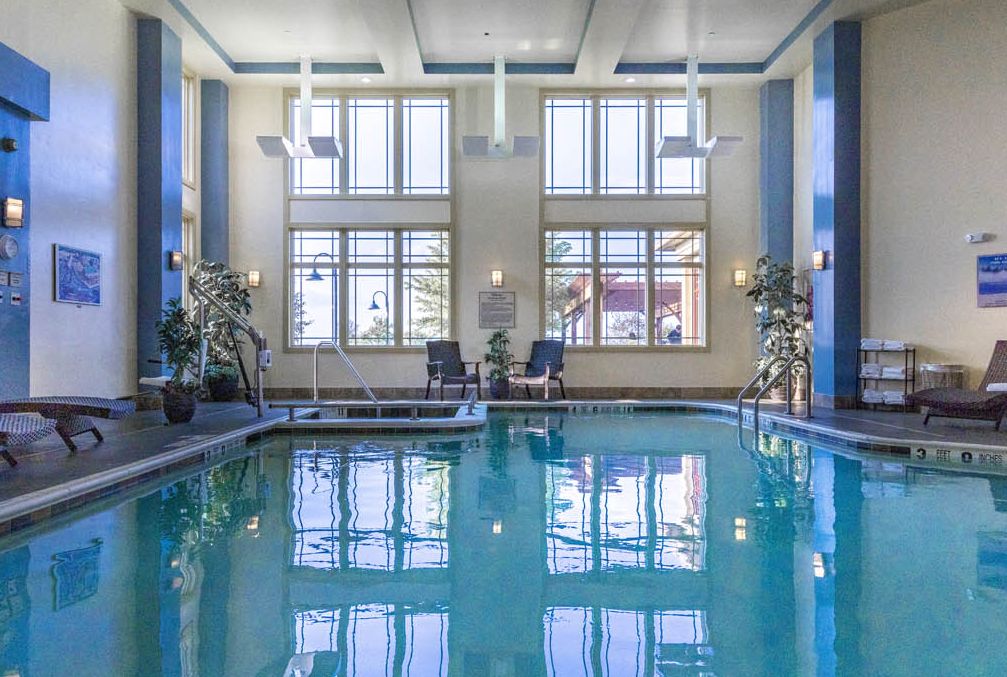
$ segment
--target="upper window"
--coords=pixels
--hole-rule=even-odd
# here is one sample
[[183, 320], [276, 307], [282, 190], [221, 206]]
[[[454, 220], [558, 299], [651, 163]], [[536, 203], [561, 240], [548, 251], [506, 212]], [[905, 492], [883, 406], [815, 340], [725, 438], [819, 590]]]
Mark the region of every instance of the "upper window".
[[192, 186], [195, 182], [195, 171], [196, 125], [195, 121], [196, 113], [196, 77], [183, 72], [182, 81], [182, 176], [183, 183]]
[[[655, 154], [655, 143], [663, 136], [687, 136], [686, 101], [684, 97], [637, 96], [550, 96], [546, 97], [543, 150], [545, 179], [544, 190], [547, 195], [578, 194], [705, 194], [705, 161], [701, 159], [658, 159]], [[699, 98], [698, 131], [700, 139], [705, 139], [705, 99]]]
[[449, 235], [447, 230], [379, 229], [292, 229], [290, 233], [290, 301], [289, 309], [291, 346], [313, 345], [321, 341], [337, 341], [346, 346], [421, 346], [428, 340], [450, 338], [450, 282]]
[[[343, 143], [344, 161], [327, 158], [290, 159], [290, 193], [296, 195], [361, 195], [424, 194], [447, 195], [450, 191], [450, 101], [444, 96], [386, 97], [334, 97], [315, 97], [312, 102], [312, 135], [337, 136]], [[292, 140], [300, 139], [300, 99], [292, 96], [289, 106], [289, 132]], [[401, 123], [401, 135], [395, 132]]]
[[545, 232], [544, 289], [545, 338], [562, 340], [571, 345], [618, 346], [705, 346], [704, 235], [703, 230], [677, 230], [661, 228], [600, 228], [550, 229]]

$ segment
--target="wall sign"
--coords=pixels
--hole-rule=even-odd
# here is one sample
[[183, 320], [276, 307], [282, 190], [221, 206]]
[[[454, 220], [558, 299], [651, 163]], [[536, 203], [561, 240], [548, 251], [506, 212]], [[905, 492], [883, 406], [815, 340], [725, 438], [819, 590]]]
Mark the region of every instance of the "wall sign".
[[516, 292], [479, 292], [479, 327], [492, 329], [501, 328], [512, 328], [516, 326], [515, 320], [516, 314]]
[[58, 244], [54, 244], [54, 269], [55, 273], [54, 290], [55, 301], [77, 304], [101, 305], [101, 258], [100, 254]]
[[1007, 254], [977, 256], [977, 291], [978, 307], [982, 308], [1007, 306]]

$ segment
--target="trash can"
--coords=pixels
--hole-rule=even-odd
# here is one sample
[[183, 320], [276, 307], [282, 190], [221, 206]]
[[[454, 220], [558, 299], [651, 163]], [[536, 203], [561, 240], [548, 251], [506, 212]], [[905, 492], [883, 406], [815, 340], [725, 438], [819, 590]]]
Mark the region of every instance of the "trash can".
[[921, 389], [937, 388], [942, 387], [965, 388], [965, 366], [955, 364], [921, 364], [920, 369], [920, 382]]

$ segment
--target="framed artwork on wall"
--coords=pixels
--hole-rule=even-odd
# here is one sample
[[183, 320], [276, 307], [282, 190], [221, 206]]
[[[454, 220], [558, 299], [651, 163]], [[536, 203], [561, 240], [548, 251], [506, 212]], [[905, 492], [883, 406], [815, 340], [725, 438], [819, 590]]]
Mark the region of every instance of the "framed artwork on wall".
[[1007, 254], [998, 254], [994, 255], [981, 255], [977, 257], [977, 302], [979, 308], [1000, 307], [1007, 306]]
[[54, 301], [82, 305], [101, 305], [101, 254], [59, 244], [54, 244]]

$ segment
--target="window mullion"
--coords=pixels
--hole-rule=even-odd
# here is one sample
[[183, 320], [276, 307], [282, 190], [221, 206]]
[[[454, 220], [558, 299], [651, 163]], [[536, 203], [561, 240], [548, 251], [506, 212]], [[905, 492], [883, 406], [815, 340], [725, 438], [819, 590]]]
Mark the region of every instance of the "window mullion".
[[647, 134], [646, 147], [647, 156], [646, 165], [646, 194], [653, 194], [655, 185], [655, 164], [656, 144], [655, 115], [654, 96], [650, 95], [646, 97], [646, 104], [647, 108], [646, 115]]
[[402, 96], [395, 96], [393, 99], [393, 194], [402, 194], [404, 182], [403, 175], [403, 123]]
[[655, 325], [656, 319], [656, 307], [658, 296], [656, 291], [654, 261], [654, 248], [655, 241], [653, 228], [648, 228], [646, 232], [646, 309], [645, 313], [647, 325], [647, 334], [646, 341], [648, 346], [656, 345], [656, 329]]
[[350, 143], [348, 137], [348, 130], [349, 126], [348, 115], [348, 107], [346, 97], [339, 97], [339, 107], [340, 111], [339, 122], [339, 137], [342, 141], [343, 151], [343, 158], [339, 165], [339, 194], [346, 195], [349, 191], [349, 167]]
[[[404, 294], [402, 254], [402, 230], [397, 228], [394, 232], [394, 275], [393, 286], [395, 297], [393, 307], [389, 309], [389, 313], [394, 316], [393, 333], [393, 344], [400, 347], [403, 343], [403, 298]], [[387, 321], [392, 321], [391, 316]]]
[[600, 141], [601, 137], [600, 122], [600, 101], [599, 97], [595, 96], [591, 98], [592, 110], [591, 121], [592, 119], [592, 182], [590, 194], [598, 194], [599, 190], [601, 173], [600, 160]]
[[594, 297], [592, 307], [592, 345], [597, 346], [601, 344], [602, 319], [602, 297], [604, 293], [601, 287], [601, 274], [600, 229], [594, 227], [591, 231], [592, 241], [592, 288]]
[[337, 291], [338, 317], [338, 342], [344, 349], [347, 345], [348, 323], [348, 269], [349, 265], [348, 258], [348, 232], [344, 229], [337, 231], [339, 241], [338, 256], [339, 264], [335, 272], [338, 276], [339, 283]]

